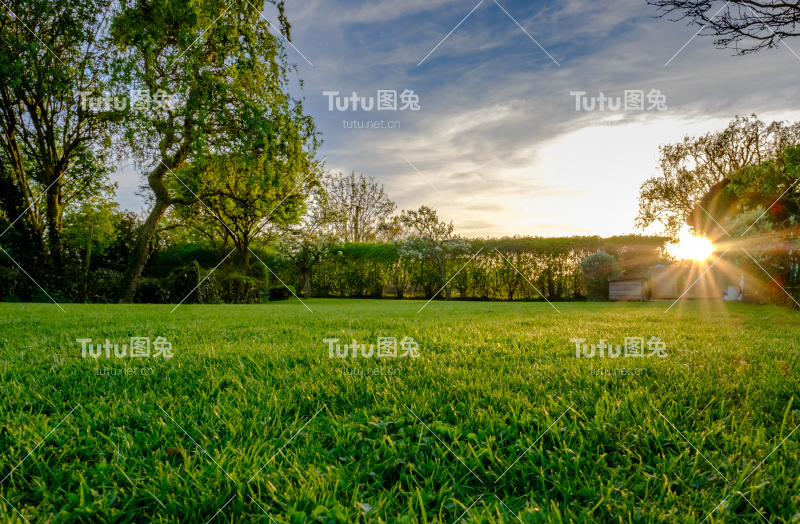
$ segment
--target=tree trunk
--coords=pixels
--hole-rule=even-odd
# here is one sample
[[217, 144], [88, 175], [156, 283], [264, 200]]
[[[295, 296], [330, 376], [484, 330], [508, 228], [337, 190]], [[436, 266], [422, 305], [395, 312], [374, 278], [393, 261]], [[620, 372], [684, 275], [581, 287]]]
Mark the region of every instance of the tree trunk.
[[91, 257], [92, 253], [93, 225], [90, 229], [86, 245], [86, 253], [84, 262], [83, 275], [83, 279], [81, 287], [80, 296], [85, 297], [86, 293], [89, 274]]
[[150, 240], [153, 236], [160, 221], [169, 206], [167, 202], [157, 198], [153, 207], [147, 219], [141, 228], [134, 247], [132, 251], [127, 270], [120, 290], [122, 294], [119, 302], [129, 304], [133, 302], [137, 290], [140, 277], [149, 256], [149, 246]]
[[309, 298], [311, 289], [311, 271], [309, 270], [305, 272], [304, 271], [302, 281], [303, 279], [303, 294], [304, 298]]
[[150, 240], [154, 235], [158, 225], [169, 207], [175, 203], [189, 203], [172, 198], [163, 179], [168, 170], [174, 169], [181, 164], [187, 153], [187, 148], [183, 147], [172, 159], [170, 169], [162, 160], [148, 176], [148, 184], [155, 196], [155, 202], [147, 219], [141, 228], [135, 245], [131, 253], [129, 263], [120, 290], [120, 303], [132, 303], [135, 297], [140, 277], [148, 258]]
[[61, 183], [60, 180], [51, 186], [47, 193], [46, 201], [47, 227], [47, 233], [49, 244], [50, 257], [55, 279], [60, 285], [63, 281], [64, 272], [63, 253], [62, 224], [60, 193], [61, 193]]
[[440, 274], [442, 281], [444, 289], [445, 295], [445, 300], [451, 300], [451, 294], [449, 286], [447, 285], [446, 272], [446, 266], [444, 261], [441, 257], [441, 255], [437, 254], [437, 258], [439, 263]]
[[240, 253], [242, 272], [245, 275], [249, 275], [250, 266], [251, 258], [250, 260], [249, 240], [245, 235], [241, 243], [243, 244]]

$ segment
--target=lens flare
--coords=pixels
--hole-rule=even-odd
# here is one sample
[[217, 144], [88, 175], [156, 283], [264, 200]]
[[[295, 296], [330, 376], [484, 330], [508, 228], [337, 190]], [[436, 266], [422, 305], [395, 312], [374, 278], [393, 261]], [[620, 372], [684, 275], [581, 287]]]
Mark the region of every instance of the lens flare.
[[702, 236], [696, 236], [687, 231], [681, 231], [678, 235], [678, 241], [667, 246], [667, 250], [672, 257], [681, 260], [688, 260], [703, 261], [709, 258], [714, 251], [714, 248], [710, 240]]

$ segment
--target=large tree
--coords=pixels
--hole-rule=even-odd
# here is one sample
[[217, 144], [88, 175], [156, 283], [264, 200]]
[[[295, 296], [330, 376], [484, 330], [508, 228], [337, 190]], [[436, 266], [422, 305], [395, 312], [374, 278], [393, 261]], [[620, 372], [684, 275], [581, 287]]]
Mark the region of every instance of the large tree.
[[391, 229], [392, 220], [391, 216], [396, 208], [395, 203], [390, 200], [383, 187], [376, 182], [373, 177], [357, 176], [353, 171], [348, 175], [341, 173], [328, 177], [324, 185], [329, 208], [331, 212], [331, 226], [338, 239], [343, 242], [369, 242], [379, 240], [386, 231]]
[[704, 197], [721, 189], [727, 182], [727, 175], [746, 166], [759, 164], [774, 158], [787, 147], [800, 143], [800, 123], [789, 125], [783, 122], [763, 123], [754, 115], [748, 118], [738, 116], [722, 131], [708, 133], [699, 137], [687, 136], [681, 142], [660, 146], [659, 174], [645, 181], [640, 188], [639, 203], [639, 213], [636, 219], [637, 227], [644, 229], [658, 222], [669, 235], [673, 236], [697, 214], [697, 204], [703, 205]]
[[313, 151], [299, 151], [292, 159], [292, 164], [282, 166], [280, 158], [270, 158], [267, 154], [249, 161], [237, 156], [225, 156], [212, 159], [202, 170], [191, 166], [181, 172], [180, 177], [193, 187], [178, 187], [176, 193], [183, 193], [187, 199], [196, 194], [203, 194], [202, 205], [177, 206], [178, 214], [188, 219], [188, 224], [198, 231], [214, 245], [228, 246], [229, 241], [237, 249], [237, 257], [245, 274], [249, 270], [251, 245], [256, 241], [266, 242], [274, 239], [276, 229], [299, 221], [306, 208], [308, 189], [316, 184], [321, 164], [312, 159]]
[[663, 16], [671, 17], [673, 21], [688, 20], [689, 24], [704, 28], [704, 34], [715, 37], [715, 45], [725, 48], [733, 48], [740, 56], [767, 48], [778, 47], [784, 38], [800, 36], [800, 3], [787, 1], [732, 0], [718, 9], [717, 2], [709, 0], [648, 0], [649, 4], [658, 7]]
[[450, 262], [457, 257], [465, 254], [469, 248], [469, 244], [454, 234], [454, 227], [452, 222], [448, 223], [440, 220], [435, 210], [426, 206], [422, 206], [417, 210], [405, 210], [401, 213], [400, 220], [409, 231], [410, 237], [398, 244], [401, 257], [407, 257], [411, 254], [416, 254], [418, 258], [432, 262], [438, 271], [444, 293], [445, 299], [450, 300], [452, 291], [448, 285], [448, 277]]
[[[279, 39], [269, 31], [270, 25], [250, 3], [221, 0], [123, 0], [120, 11], [112, 23], [111, 34], [120, 57], [114, 76], [121, 88], [143, 90], [151, 96], [161, 93], [177, 97], [176, 103], [172, 106], [127, 111], [127, 143], [146, 175], [148, 186], [153, 195], [152, 206], [142, 227], [125, 276], [125, 284], [120, 300], [131, 302], [149, 252], [149, 244], [165, 212], [175, 204], [190, 205], [196, 199], [181, 197], [175, 190], [175, 181], [167, 181], [188, 164], [204, 169], [215, 158], [231, 155], [247, 164], [269, 159], [290, 167], [282, 171], [287, 175], [303, 172], [303, 153], [316, 148], [316, 136], [311, 119], [303, 113], [302, 104], [286, 94], [290, 67]], [[283, 14], [283, 1], [270, 0], [279, 9], [282, 33], [288, 38], [289, 27]]]
[[57, 278], [63, 274], [63, 215], [65, 207], [78, 199], [98, 194], [107, 188], [108, 165], [98, 146], [103, 145], [113, 116], [110, 112], [94, 110], [81, 103], [77, 93], [93, 88], [102, 89], [108, 54], [101, 37], [110, 8], [109, 0], [65, 0], [56, 4], [45, 0], [9, 0], [4, 2], [0, 19], [0, 169], [0, 204], [14, 230], [21, 253], [37, 263], [29, 269], [35, 273], [50, 273]]
[[306, 211], [298, 225], [289, 224], [282, 226], [275, 224], [270, 224], [271, 228], [279, 230], [282, 235], [277, 247], [283, 259], [290, 265], [300, 278], [301, 292], [306, 299], [311, 296], [311, 281], [312, 271], [325, 259], [336, 240], [329, 228], [331, 213], [325, 192], [319, 186], [311, 188]]

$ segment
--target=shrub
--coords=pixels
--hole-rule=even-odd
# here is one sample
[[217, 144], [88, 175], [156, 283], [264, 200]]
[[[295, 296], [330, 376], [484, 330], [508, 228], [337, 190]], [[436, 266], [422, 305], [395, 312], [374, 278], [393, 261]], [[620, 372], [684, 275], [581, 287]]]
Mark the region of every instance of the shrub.
[[183, 300], [183, 303], [193, 303], [197, 304], [204, 303], [205, 296], [208, 290], [207, 286], [199, 286], [204, 277], [197, 261], [195, 261], [190, 264], [172, 271], [164, 282], [164, 286], [168, 292], [170, 301], [177, 303]]
[[153, 259], [148, 263], [148, 274], [152, 276], [163, 277], [169, 276], [174, 268], [185, 268], [191, 266], [195, 261], [202, 267], [213, 267], [219, 262], [219, 256], [214, 250], [207, 246], [202, 244], [179, 244], [170, 247], [164, 251], [155, 255]]
[[161, 304], [169, 302], [170, 294], [164, 285], [164, 279], [154, 278], [141, 278], [134, 302], [141, 303], [156, 303]]
[[93, 302], [107, 303], [114, 302], [117, 293], [122, 283], [123, 276], [121, 272], [107, 269], [100, 269], [91, 272], [87, 284], [87, 298]]
[[15, 303], [21, 302], [20, 301], [16, 294], [12, 293], [11, 294], [5, 295], [1, 298], [0, 297], [0, 302]]
[[267, 289], [267, 293], [269, 301], [274, 301], [287, 300], [292, 298], [295, 296], [291, 293], [296, 293], [296, 289], [292, 286], [288, 286], [279, 285], [275, 286], [272, 286]]
[[223, 275], [219, 279], [219, 285], [222, 300], [226, 303], [232, 303], [249, 304], [262, 302], [267, 286], [263, 280], [245, 275], [240, 273], [231, 272]]
[[601, 301], [609, 299], [609, 286], [608, 279], [619, 275], [620, 271], [619, 266], [615, 257], [603, 251], [599, 251], [582, 259], [580, 263], [582, 277], [587, 290], [588, 299], [592, 301]]
[[17, 268], [11, 267], [0, 267], [0, 298], [5, 296], [14, 295], [15, 290], [19, 281], [21, 273]]

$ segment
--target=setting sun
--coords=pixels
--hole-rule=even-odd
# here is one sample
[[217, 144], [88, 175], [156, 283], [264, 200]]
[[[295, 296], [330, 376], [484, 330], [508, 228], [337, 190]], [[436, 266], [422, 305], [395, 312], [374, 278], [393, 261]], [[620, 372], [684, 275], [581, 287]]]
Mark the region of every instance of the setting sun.
[[670, 255], [678, 259], [685, 260], [693, 260], [702, 261], [707, 259], [714, 251], [713, 245], [709, 239], [701, 236], [695, 236], [687, 231], [681, 231], [678, 236], [678, 242], [669, 245], [667, 249]]

